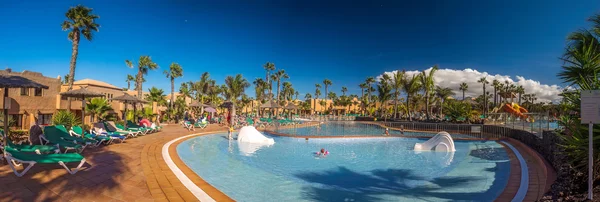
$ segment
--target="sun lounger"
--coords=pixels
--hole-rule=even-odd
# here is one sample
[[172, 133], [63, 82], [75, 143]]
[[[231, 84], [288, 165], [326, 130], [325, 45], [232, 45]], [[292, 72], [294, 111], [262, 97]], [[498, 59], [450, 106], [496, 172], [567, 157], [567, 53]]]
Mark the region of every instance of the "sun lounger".
[[54, 126], [46, 126], [44, 129], [44, 134], [40, 135], [40, 142], [44, 145], [50, 144], [53, 145], [58, 145], [60, 149], [61, 148], [64, 149], [64, 153], [65, 153], [70, 150], [74, 150], [78, 152], [80, 152], [84, 150], [86, 146], [86, 145], [77, 144], [77, 142], [75, 141], [68, 141], [61, 138], [61, 136], [65, 135], [60, 133], [65, 133], [65, 132], [59, 129]]
[[91, 139], [93, 139], [97, 141], [96, 146], [98, 146], [103, 143], [109, 144], [112, 142], [112, 138], [108, 136], [104, 135], [99, 135], [91, 134], [85, 131], [79, 126], [73, 126], [70, 131], [70, 134], [84, 138]]
[[129, 128], [133, 128], [143, 131], [147, 132], [146, 133], [146, 134], [154, 132], [154, 130], [149, 128], [138, 125], [128, 120], [126, 124], [126, 125], [129, 130]]
[[121, 130], [128, 131], [137, 132], [139, 136], [140, 135], [145, 135], [147, 132], [147, 130], [136, 128], [127, 128], [124, 126], [120, 124], [116, 123], [115, 122], [115, 127]]
[[108, 122], [104, 122], [105, 127], [108, 132], [118, 133], [119, 134], [128, 136], [133, 137], [135, 137], [141, 133], [137, 131], [134, 131], [122, 130], [117, 127], [116, 127], [115, 123], [111, 121], [106, 121]]
[[[21, 152], [17, 150], [10, 147], [5, 147], [5, 156], [7, 160], [9, 165], [15, 174], [20, 177], [26, 174], [34, 165], [38, 163], [43, 164], [58, 164], [67, 170], [70, 174], [74, 174], [78, 172], [86, 161], [84, 157], [77, 153], [55, 154], [34, 154]], [[75, 162], [79, 162], [79, 165], [74, 169], [67, 167], [65, 163], [73, 163]], [[20, 172], [17, 171], [16, 167], [23, 164], [29, 164]]]
[[66, 128], [65, 126], [61, 125], [55, 125], [55, 127], [61, 131], [62, 131], [62, 133], [58, 133], [56, 134], [60, 136], [59, 137], [67, 141], [74, 141], [79, 144], [86, 145], [94, 144], [94, 146], [97, 142], [96, 140], [84, 138], [73, 136], [70, 133]]
[[106, 131], [106, 127], [103, 122], [102, 124], [100, 121], [100, 123], [96, 123], [93, 125], [93, 129], [91, 130], [92, 134], [99, 135], [105, 135], [109, 137], [114, 141], [115, 140], [119, 140], [121, 143], [125, 141], [126, 138], [127, 137], [120, 134]]
[[[7, 143], [6, 147], [7, 146], [21, 152], [32, 153], [42, 154], [45, 153], [60, 153], [60, 148], [59, 150], [58, 146], [52, 145], [21, 145], [15, 144], [10, 140], [8, 138]], [[0, 130], [0, 135], [4, 135], [3, 130]], [[2, 142], [0, 142], [0, 147], [4, 148], [3, 147]]]

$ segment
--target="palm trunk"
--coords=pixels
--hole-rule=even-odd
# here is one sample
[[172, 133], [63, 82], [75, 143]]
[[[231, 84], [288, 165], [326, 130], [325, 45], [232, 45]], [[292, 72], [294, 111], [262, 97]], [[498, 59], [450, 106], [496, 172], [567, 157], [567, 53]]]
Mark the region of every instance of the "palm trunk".
[[493, 104], [494, 102], [494, 107], [498, 106], [497, 105], [497, 91], [495, 87], [494, 88], [494, 100]]
[[[201, 95], [201, 103], [199, 104], [203, 105], [204, 103], [204, 96]], [[200, 107], [201, 111], [201, 116], [204, 112], [204, 106], [202, 106]]]
[[487, 98], [485, 84], [484, 82], [483, 91], [484, 104], [483, 107], [484, 107], [483, 112], [484, 117], [485, 117], [487, 109]]
[[519, 93], [519, 95], [518, 102], [520, 106], [521, 104], [521, 93]]
[[[279, 98], [280, 94], [280, 79], [278, 79], [277, 82], [277, 96], [276, 101], [277, 99], [277, 103], [279, 106], [280, 96]], [[277, 109], [276, 108], [275, 114], [278, 115], [279, 110]]]
[[128, 86], [127, 88], [129, 91], [130, 87], [130, 81], [128, 81], [127, 84]]
[[397, 117], [397, 107], [399, 92], [398, 94], [398, 89], [396, 89], [395, 92], [395, 96], [394, 111], [394, 119], [398, 118]]
[[324, 113], [327, 109], [327, 103], [328, 89], [326, 84], [325, 87], [325, 106]]
[[407, 111], [409, 119], [409, 121], [412, 121], [412, 119], [410, 107], [410, 102], [409, 104], [410, 100], [410, 94], [407, 94], [407, 102], [406, 100], [407, 107]]
[[426, 119], [428, 120], [430, 119], [429, 108], [429, 95], [428, 91], [425, 91], [426, 95], [425, 98], [426, 96]]
[[465, 91], [463, 89], [463, 102], [465, 99]]
[[362, 116], [364, 116], [364, 104], [362, 100], [363, 97], [364, 99], [364, 88], [361, 88], [361, 106], [362, 104], [361, 108]]
[[169, 108], [171, 109], [173, 108], [172, 105], [173, 107], [174, 97], [174, 79], [175, 78], [171, 77], [171, 102], [168, 104], [170, 104]]
[[[80, 33], [78, 28], [74, 28], [73, 30], [74, 34], [73, 36], [72, 53], [70, 64], [69, 76], [68, 85], [68, 90], [72, 90], [74, 81], [75, 74], [76, 62], [78, 54], [78, 49], [80, 38]], [[71, 98], [68, 98], [67, 109], [68, 110], [72, 109], [71, 108]]]
[[142, 71], [138, 71], [138, 73], [136, 77], [136, 82], [137, 84], [136, 88], [138, 89], [136, 89], [138, 93], [138, 97], [139, 99], [143, 99], [142, 94]]
[[442, 120], [444, 118], [443, 115], [444, 117], [443, 110], [443, 106], [445, 99], [441, 99], [440, 110], [440, 116], [442, 116]]

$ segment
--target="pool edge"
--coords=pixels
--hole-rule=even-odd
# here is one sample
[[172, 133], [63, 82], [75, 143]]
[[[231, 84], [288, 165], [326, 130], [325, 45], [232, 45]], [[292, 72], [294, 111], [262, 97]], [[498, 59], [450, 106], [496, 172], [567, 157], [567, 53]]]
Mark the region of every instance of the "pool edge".
[[[192, 138], [206, 135], [210, 135], [217, 134], [221, 132], [227, 132], [223, 130], [224, 131], [215, 131], [203, 133], [198, 133], [184, 136], [174, 139], [163, 145], [163, 152], [162, 154], [166, 164], [169, 165], [167, 158], [173, 161], [171, 162], [176, 168], [169, 166], [169, 168], [184, 185], [186, 189], [196, 196], [199, 200], [206, 199], [214, 201], [236, 201], [231, 198], [222, 192], [205, 181], [188, 167], [180, 158], [178, 154], [176, 149], [178, 145], [187, 140]], [[202, 193], [199, 193], [197, 189], [201, 190], [206, 196], [198, 197], [198, 195], [202, 195]], [[185, 176], [178, 175], [178, 173], [182, 174]]]

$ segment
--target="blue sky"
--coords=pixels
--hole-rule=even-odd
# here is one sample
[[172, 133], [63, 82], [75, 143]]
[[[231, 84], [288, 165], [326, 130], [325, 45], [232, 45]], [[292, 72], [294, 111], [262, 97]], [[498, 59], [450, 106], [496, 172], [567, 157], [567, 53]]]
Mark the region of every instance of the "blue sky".
[[[340, 86], [347, 86], [352, 94], [360, 94], [359, 84], [368, 76], [377, 76], [385, 72], [399, 69], [424, 70], [435, 64], [442, 68], [459, 69], [471, 68], [482, 72], [513, 76], [521, 76], [546, 84], [562, 84], [556, 77], [562, 63], [558, 59], [562, 53], [568, 33], [587, 26], [586, 19], [600, 9], [598, 1], [586, 0], [576, 3], [565, 1], [362, 1], [252, 1], [154, 1], [150, 0], [128, 1], [81, 1], [3, 0], [0, 7], [0, 68], [9, 67], [16, 71], [28, 70], [37, 71], [52, 77], [68, 74], [71, 45], [60, 26], [69, 7], [79, 4], [94, 8], [94, 13], [100, 16], [101, 28], [92, 42], [82, 41], [77, 64], [76, 79], [92, 78], [125, 87], [125, 74], [135, 74], [135, 70], [125, 67], [124, 59], [137, 60], [140, 55], [150, 55], [161, 68], [148, 74], [144, 89], [155, 86], [169, 91], [170, 85], [162, 73], [173, 62], [177, 62], [184, 67], [184, 77], [176, 81], [176, 90], [182, 81], [198, 80], [202, 72], [208, 71], [221, 84], [226, 76], [241, 73], [250, 81], [265, 75], [262, 66], [267, 60], [273, 62], [288, 73], [295, 88], [303, 94], [314, 91], [314, 84], [328, 77], [335, 84], [331, 87], [339, 94]], [[247, 93], [254, 97], [253, 88], [248, 88]]]

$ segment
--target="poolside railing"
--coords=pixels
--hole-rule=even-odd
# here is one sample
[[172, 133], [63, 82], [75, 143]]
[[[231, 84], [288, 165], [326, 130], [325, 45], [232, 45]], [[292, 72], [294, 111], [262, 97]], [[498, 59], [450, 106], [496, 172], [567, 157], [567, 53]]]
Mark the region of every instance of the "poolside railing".
[[267, 128], [266, 130], [280, 134], [291, 136], [339, 136], [343, 137], [348, 136], [384, 136], [386, 128], [390, 129], [392, 135], [407, 136], [422, 134], [421, 132], [432, 134], [443, 131], [463, 137], [481, 139], [497, 139], [514, 136], [516, 134], [521, 134], [523, 131], [543, 139], [542, 132], [533, 132], [529, 130], [524, 130], [520, 128], [513, 128], [500, 125], [438, 123], [408, 122], [391, 122], [369, 121], [303, 121], [299, 124], [287, 124], [289, 125], [275, 124]]

